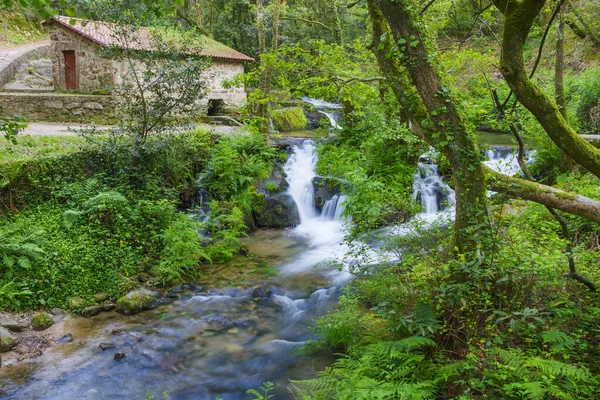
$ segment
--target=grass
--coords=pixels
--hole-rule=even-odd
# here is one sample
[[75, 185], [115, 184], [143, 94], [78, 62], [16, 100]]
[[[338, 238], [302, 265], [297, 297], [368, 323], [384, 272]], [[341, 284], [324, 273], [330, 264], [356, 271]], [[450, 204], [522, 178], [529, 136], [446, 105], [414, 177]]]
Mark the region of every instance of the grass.
[[9, 13], [5, 11], [0, 11], [0, 47], [9, 46], [14, 46], [43, 40], [48, 38], [47, 32], [42, 28], [41, 24], [23, 15], [13, 13]]
[[17, 136], [17, 144], [13, 145], [4, 140], [0, 140], [0, 164], [34, 158], [42, 156], [49, 156], [67, 154], [79, 150], [82, 139], [77, 136], [35, 136], [25, 135], [23, 136]]

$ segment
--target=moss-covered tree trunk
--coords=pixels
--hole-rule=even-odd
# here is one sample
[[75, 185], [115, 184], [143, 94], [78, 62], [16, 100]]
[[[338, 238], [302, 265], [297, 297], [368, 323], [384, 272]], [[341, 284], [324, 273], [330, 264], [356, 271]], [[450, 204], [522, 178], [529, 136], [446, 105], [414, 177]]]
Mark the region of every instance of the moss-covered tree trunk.
[[525, 43], [534, 20], [545, 4], [546, 0], [495, 0], [494, 3], [500, 11], [504, 13], [505, 19], [502, 46], [501, 71], [509, 86], [519, 100], [534, 116], [554, 143], [576, 162], [600, 178], [600, 151], [583, 138], [572, 128], [564, 117], [556, 102], [539, 88], [529, 77], [525, 67], [523, 53]]
[[[425, 35], [408, 5], [387, 0], [369, 0], [371, 16], [375, 39], [374, 48], [380, 66], [400, 103], [407, 104], [419, 127], [419, 135], [435, 148], [446, 156], [452, 169], [456, 200], [455, 243], [458, 252], [465, 253], [475, 250], [482, 233], [485, 234], [487, 218], [485, 174], [481, 162], [481, 158], [475, 142], [466, 129], [451, 96], [434, 67], [424, 41]], [[396, 49], [391, 49], [392, 43], [380, 44], [380, 36], [389, 28], [397, 45]], [[392, 59], [389, 58], [390, 51], [385, 50], [396, 50], [400, 53]]]

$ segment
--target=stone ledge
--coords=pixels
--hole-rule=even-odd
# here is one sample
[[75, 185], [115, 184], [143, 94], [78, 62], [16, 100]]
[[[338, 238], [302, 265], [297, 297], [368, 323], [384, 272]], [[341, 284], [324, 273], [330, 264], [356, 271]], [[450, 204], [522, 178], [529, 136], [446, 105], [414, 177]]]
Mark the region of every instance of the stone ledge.
[[107, 95], [94, 95], [59, 93], [28, 93], [0, 92], [0, 103], [1, 115], [10, 116], [16, 114], [22, 115], [31, 121], [64, 122], [93, 122], [101, 124], [109, 123], [115, 120], [114, 112], [117, 101], [115, 97]]

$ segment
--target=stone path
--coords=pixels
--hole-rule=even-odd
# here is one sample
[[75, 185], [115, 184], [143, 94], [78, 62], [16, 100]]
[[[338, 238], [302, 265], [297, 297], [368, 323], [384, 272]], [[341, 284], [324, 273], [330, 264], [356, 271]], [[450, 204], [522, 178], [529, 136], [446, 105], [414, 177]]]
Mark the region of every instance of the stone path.
[[3, 74], [4, 70], [11, 66], [15, 61], [24, 55], [30, 52], [41, 48], [49, 45], [50, 41], [48, 40], [12, 47], [0, 48], [0, 78]]
[[[67, 123], [33, 122], [29, 123], [27, 128], [20, 132], [20, 135], [43, 136], [75, 136], [78, 134], [74, 130], [81, 128], [91, 127], [89, 126], [91, 125], [76, 123], [77, 122]], [[216, 133], [220, 135], [229, 135], [242, 132], [242, 128], [219, 125], [198, 124], [197, 126], [207, 129], [211, 129]], [[98, 129], [103, 130], [110, 128], [109, 126], [97, 126]]]

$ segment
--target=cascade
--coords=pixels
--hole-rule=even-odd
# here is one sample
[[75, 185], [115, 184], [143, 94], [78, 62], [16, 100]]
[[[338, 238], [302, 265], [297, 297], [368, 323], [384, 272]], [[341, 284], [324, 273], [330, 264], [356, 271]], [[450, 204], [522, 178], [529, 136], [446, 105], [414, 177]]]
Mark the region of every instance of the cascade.
[[341, 109], [344, 108], [339, 104], [327, 102], [323, 100], [318, 99], [314, 99], [304, 96], [302, 100], [312, 105], [316, 108], [318, 112], [324, 115], [328, 118], [333, 129], [342, 129], [338, 123], [342, 115]]
[[438, 167], [433, 161], [433, 150], [429, 150], [431, 151], [420, 156], [416, 172], [413, 178], [413, 199], [417, 200], [421, 203], [424, 214], [435, 214], [439, 211], [443, 211], [448, 205], [454, 205], [454, 192], [447, 184], [443, 182], [443, 178], [439, 174]]

